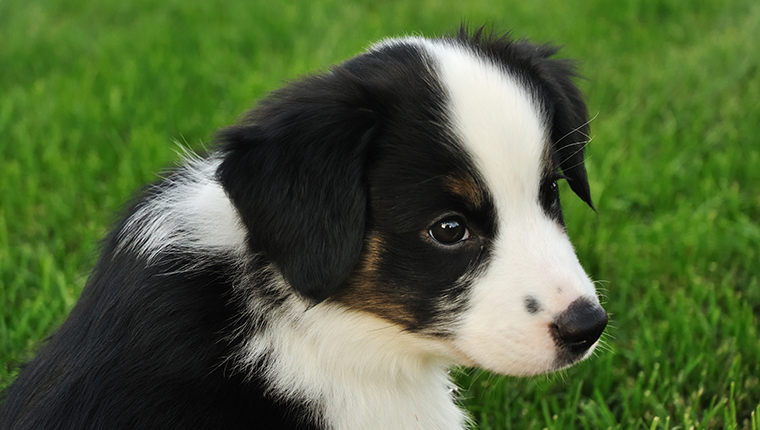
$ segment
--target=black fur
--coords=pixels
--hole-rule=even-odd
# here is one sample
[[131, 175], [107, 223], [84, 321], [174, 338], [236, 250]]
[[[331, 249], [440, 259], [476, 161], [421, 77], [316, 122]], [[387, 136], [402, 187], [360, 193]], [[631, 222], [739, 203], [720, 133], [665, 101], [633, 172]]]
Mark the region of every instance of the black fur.
[[225, 158], [219, 170], [219, 178], [237, 208], [248, 231], [248, 240], [252, 249], [261, 250], [275, 263], [285, 278], [296, 291], [317, 303], [330, 296], [350, 273], [359, 257], [364, 232], [366, 201], [364, 180], [365, 148], [377, 119], [374, 113], [368, 109], [358, 81], [342, 68], [336, 68], [332, 74], [310, 77], [271, 94], [242, 124], [223, 130], [219, 135]]
[[0, 429], [168, 429], [215, 428], [246, 429], [267, 427], [309, 429], [313, 425], [303, 419], [308, 413], [291, 410], [299, 405], [281, 404], [263, 395], [262, 382], [226, 368], [222, 359], [232, 354], [240, 340], [229, 336], [238, 329], [232, 326], [241, 312], [242, 302], [233, 298], [229, 264], [223, 261], [216, 264], [203, 263], [203, 270], [187, 271], [186, 266], [199, 263], [191, 257], [173, 253], [150, 263], [132, 253], [117, 251], [117, 228], [106, 242], [99, 261], [72, 313], [10, 388], [0, 413]]

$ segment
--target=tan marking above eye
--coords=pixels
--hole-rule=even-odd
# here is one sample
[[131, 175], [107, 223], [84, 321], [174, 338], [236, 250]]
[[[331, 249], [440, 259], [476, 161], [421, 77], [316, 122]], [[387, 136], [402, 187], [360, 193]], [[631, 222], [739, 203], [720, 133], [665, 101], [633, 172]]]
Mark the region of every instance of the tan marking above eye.
[[460, 176], [446, 176], [443, 181], [446, 188], [454, 194], [461, 197], [475, 208], [481, 207], [484, 203], [485, 199], [483, 191], [471, 176], [467, 175], [462, 175]]

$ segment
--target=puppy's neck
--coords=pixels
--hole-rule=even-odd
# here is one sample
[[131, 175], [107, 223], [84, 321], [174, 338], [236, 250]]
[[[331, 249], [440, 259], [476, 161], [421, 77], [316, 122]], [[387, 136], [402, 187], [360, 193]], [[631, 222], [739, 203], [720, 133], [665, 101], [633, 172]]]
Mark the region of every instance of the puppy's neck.
[[334, 429], [462, 429], [466, 420], [465, 414], [455, 403], [452, 393], [453, 384], [448, 375], [448, 369], [453, 363], [451, 351], [445, 341], [426, 338], [404, 331], [399, 327], [363, 312], [349, 310], [342, 306], [327, 302], [310, 307], [299, 298], [291, 295], [282, 305], [277, 315], [269, 314], [271, 319], [266, 329], [250, 338], [244, 345], [240, 359], [244, 365], [266, 364], [260, 368], [271, 394], [282, 399], [305, 403], [314, 410], [315, 417]]

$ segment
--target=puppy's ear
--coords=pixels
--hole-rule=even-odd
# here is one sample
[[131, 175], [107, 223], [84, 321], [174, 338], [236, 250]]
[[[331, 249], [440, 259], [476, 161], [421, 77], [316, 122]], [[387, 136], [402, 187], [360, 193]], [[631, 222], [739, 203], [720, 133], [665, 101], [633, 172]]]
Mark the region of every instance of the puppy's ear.
[[544, 87], [548, 92], [547, 98], [552, 119], [551, 141], [558, 159], [560, 168], [566, 177], [571, 188], [581, 199], [594, 209], [584, 161], [585, 148], [590, 140], [588, 111], [582, 93], [572, 80], [577, 77], [574, 63], [567, 60], [546, 60], [560, 49], [545, 45], [536, 49], [543, 54], [545, 59], [537, 64], [544, 82]]
[[237, 125], [222, 130], [218, 135], [224, 158], [218, 170], [218, 177], [238, 211], [247, 229], [249, 244], [254, 252], [261, 252], [275, 264], [285, 279], [297, 293], [317, 303], [329, 297], [348, 276], [358, 260], [363, 241], [367, 199], [364, 180], [366, 146], [375, 122], [374, 114], [363, 106], [361, 90], [342, 77], [339, 70], [329, 74], [310, 77], [274, 92]]

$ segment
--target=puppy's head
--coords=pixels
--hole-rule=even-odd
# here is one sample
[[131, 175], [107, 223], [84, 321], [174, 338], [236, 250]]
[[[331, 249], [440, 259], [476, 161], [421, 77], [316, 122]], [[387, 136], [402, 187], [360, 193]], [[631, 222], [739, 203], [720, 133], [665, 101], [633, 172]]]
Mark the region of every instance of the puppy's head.
[[413, 38], [386, 41], [324, 74], [308, 77], [272, 93], [239, 124], [221, 131], [224, 159], [217, 174], [246, 226], [250, 248], [272, 261], [295, 292], [314, 303], [326, 301], [378, 316], [416, 335], [445, 342], [459, 362], [507, 374], [528, 375], [559, 369], [589, 355], [608, 320], [596, 297], [592, 283], [579, 264], [564, 228], [556, 181], [566, 179], [579, 198], [592, 205], [582, 152], [588, 139], [587, 111], [568, 63], [550, 59], [557, 49], [462, 31], [458, 38], [433, 40]]

